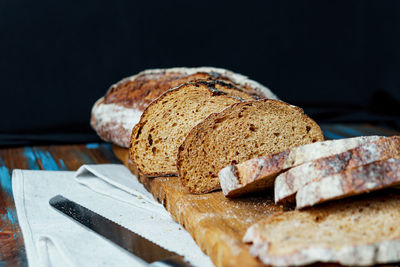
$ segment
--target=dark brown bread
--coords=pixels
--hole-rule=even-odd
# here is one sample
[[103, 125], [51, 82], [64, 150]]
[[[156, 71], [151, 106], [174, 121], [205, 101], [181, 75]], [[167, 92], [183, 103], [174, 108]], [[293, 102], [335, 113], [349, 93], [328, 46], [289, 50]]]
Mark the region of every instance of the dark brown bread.
[[313, 181], [298, 189], [296, 196], [296, 209], [304, 208], [328, 201], [347, 197], [395, 186], [400, 184], [400, 159], [392, 158], [391, 159], [383, 160], [372, 163], [356, 168], [344, 171], [328, 176], [324, 177], [317, 181]]
[[128, 147], [132, 129], [139, 120], [142, 113], [148, 105], [166, 91], [185, 83], [197, 81], [203, 81], [222, 80], [233, 84], [240, 90], [253, 96], [254, 99], [263, 98], [269, 98], [276, 99], [276, 96], [266, 87], [239, 74], [224, 69], [208, 67], [202, 67], [198, 68], [185, 68], [153, 69], [144, 71], [136, 75], [126, 78], [119, 82], [111, 86], [106, 95], [98, 100], [95, 104], [92, 109], [91, 125], [103, 140], [112, 142], [123, 147]]
[[368, 266], [376, 264], [400, 262], [400, 190], [388, 190], [346, 199], [334, 202], [300, 211], [299, 210], [286, 212], [269, 216], [249, 228], [243, 238], [244, 242], [251, 242], [250, 253], [268, 265], [287, 266], [294, 266], [325, 262], [354, 266]]
[[142, 174], [150, 177], [163, 176], [177, 176], [176, 162], [178, 149], [191, 129], [210, 114], [214, 112], [218, 112], [235, 103], [240, 102], [244, 99], [251, 100], [252, 96], [239, 90], [231, 84], [220, 81], [214, 81], [210, 82], [198, 81], [198, 82], [186, 84], [179, 87], [168, 91], [150, 104], [141, 117], [140, 121], [133, 130], [130, 149], [130, 157], [138, 169]]
[[360, 145], [352, 149], [326, 157], [318, 159], [302, 164], [287, 171], [281, 174], [276, 178], [274, 190], [275, 190], [275, 201], [278, 202], [289, 201], [294, 200], [294, 196], [300, 188], [311, 182], [320, 180], [327, 176], [346, 170], [358, 167], [377, 161], [393, 158], [400, 158], [400, 136], [393, 136], [391, 137], [382, 137], [377, 140], [370, 141]]
[[363, 136], [350, 138], [317, 142], [300, 146], [281, 152], [251, 159], [238, 164], [228, 166], [224, 168], [219, 172], [219, 176], [221, 187], [225, 196], [230, 197], [236, 197], [256, 191], [264, 190], [269, 187], [273, 187], [276, 176], [288, 169], [313, 160], [337, 154], [361, 145], [367, 142], [383, 138], [378, 136]]
[[265, 87], [255, 82], [248, 79], [244, 76], [226, 70], [214, 68], [203, 67], [201, 68], [185, 68], [157, 69], [144, 71], [134, 76], [127, 78], [112, 86], [104, 97], [104, 103], [109, 104], [114, 103], [130, 108], [134, 107], [144, 111], [147, 106], [166, 91], [186, 83], [198, 81], [206, 81], [219, 80], [231, 83], [238, 89], [249, 94], [253, 95], [253, 98], [276, 98], [276, 96]]
[[304, 114], [302, 109], [277, 100], [265, 100], [251, 101], [243, 103], [238, 103], [217, 114], [212, 114], [206, 119], [191, 130], [179, 150], [177, 163], [179, 175], [183, 185], [192, 193], [206, 193], [220, 188], [218, 173], [222, 168], [230, 164], [236, 164], [254, 157], [283, 151], [293, 147], [323, 140], [323, 135], [319, 127], [314, 121]]

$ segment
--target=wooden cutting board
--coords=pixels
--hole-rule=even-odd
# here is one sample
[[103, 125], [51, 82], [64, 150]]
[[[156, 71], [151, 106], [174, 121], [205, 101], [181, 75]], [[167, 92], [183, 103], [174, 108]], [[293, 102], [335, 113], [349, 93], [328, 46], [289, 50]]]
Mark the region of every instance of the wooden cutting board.
[[128, 149], [118, 147], [114, 145], [113, 149], [115, 154], [138, 178], [160, 203], [162, 203], [176, 221], [182, 225], [192, 236], [195, 241], [204, 252], [210, 257], [212, 261], [217, 267], [224, 266], [264, 266], [261, 262], [249, 254], [248, 250], [249, 246], [240, 242], [248, 227], [266, 216], [283, 211], [283, 207], [273, 203], [273, 192], [266, 193], [262, 196], [256, 196], [232, 200], [225, 198], [221, 191], [200, 195], [194, 195], [186, 192], [177, 177], [163, 177], [155, 178], [139, 177], [137, 172], [128, 161]]

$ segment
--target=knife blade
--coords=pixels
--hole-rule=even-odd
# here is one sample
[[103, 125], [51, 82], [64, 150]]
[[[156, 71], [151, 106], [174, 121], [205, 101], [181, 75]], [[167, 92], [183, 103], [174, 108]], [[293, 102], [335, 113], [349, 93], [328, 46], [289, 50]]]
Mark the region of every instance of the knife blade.
[[163, 248], [147, 239], [112, 221], [68, 199], [61, 195], [58, 195], [50, 199], [49, 204], [54, 208], [88, 229], [100, 235], [140, 258], [153, 266], [193, 266], [185, 261], [183, 256], [182, 256]]

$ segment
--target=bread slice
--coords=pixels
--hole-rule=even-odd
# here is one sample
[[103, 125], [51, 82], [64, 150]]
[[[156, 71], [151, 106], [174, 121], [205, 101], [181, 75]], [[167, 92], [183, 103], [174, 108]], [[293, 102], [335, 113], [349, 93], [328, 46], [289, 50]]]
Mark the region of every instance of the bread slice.
[[131, 139], [130, 154], [131, 158], [135, 165], [142, 174], [150, 177], [163, 176], [177, 176], [177, 171], [176, 163], [178, 149], [191, 129], [210, 114], [214, 112], [218, 112], [235, 103], [241, 102], [243, 98], [248, 99], [253, 99], [252, 96], [239, 90], [233, 85], [220, 81], [206, 82], [200, 81], [193, 83], [186, 84], [174, 89], [168, 91], [149, 105], [141, 117], [140, 121], [133, 130]]
[[203, 67], [189, 68], [182, 67], [178, 68], [158, 69], [145, 70], [140, 73], [124, 79], [111, 86], [104, 97], [100, 98], [94, 105], [92, 109], [91, 126], [103, 140], [112, 142], [122, 147], [128, 148], [133, 127], [139, 122], [141, 114], [150, 103], [161, 95], [166, 91], [185, 83], [199, 81], [222, 80], [233, 84], [240, 90], [253, 96], [254, 99], [265, 98], [277, 99], [276, 95], [271, 92], [268, 88], [255, 81], [249, 79], [245, 76], [225, 69], [209, 67]]
[[[398, 185], [400, 184], [400, 159], [396, 158], [391, 158], [364, 165], [360, 167], [344, 171], [328, 176], [324, 177], [317, 181], [313, 181], [298, 189], [296, 196], [296, 208], [299, 209], [311, 206], [331, 200], [343, 198]], [[400, 155], [394, 155], [398, 157]]]
[[297, 146], [323, 140], [323, 135], [318, 125], [310, 118], [304, 114], [302, 109], [277, 100], [268, 100], [267, 99], [235, 104], [218, 114], [212, 114], [191, 130], [179, 150], [177, 163], [179, 175], [183, 185], [192, 193], [206, 193], [220, 188], [218, 173], [222, 168], [230, 164], [236, 164], [255, 157], [271, 153], [276, 153]]
[[219, 176], [221, 187], [225, 196], [230, 197], [236, 197], [256, 191], [259, 191], [274, 186], [274, 182], [277, 175], [286, 170], [312, 160], [336, 154], [358, 146], [364, 143], [382, 138], [378, 136], [364, 136], [335, 140], [331, 140], [303, 145], [285, 151], [248, 160], [235, 165], [230, 165], [224, 168], [219, 172]]
[[311, 182], [322, 179], [327, 176], [346, 170], [358, 167], [377, 161], [393, 158], [400, 158], [400, 136], [394, 136], [392, 137], [383, 137], [377, 140], [365, 143], [341, 153], [308, 162], [293, 168], [281, 174], [276, 178], [275, 183], [274, 192], [275, 202], [294, 201], [294, 196], [300, 188]]
[[264, 264], [279, 266], [296, 266], [320, 262], [339, 263], [343, 265], [354, 265], [363, 266], [400, 261], [400, 192], [394, 190], [386, 191], [379, 194], [370, 194], [323, 205], [302, 211], [291, 211], [272, 215], [262, 220], [249, 228], [243, 238], [243, 242], [251, 242], [250, 253], [259, 258]]

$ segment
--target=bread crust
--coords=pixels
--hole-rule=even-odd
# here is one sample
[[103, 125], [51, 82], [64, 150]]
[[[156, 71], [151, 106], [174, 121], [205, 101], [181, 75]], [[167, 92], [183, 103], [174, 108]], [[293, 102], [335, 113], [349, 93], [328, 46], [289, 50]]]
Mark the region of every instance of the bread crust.
[[226, 197], [236, 197], [256, 191], [263, 190], [269, 187], [273, 187], [275, 179], [278, 175], [286, 170], [310, 161], [350, 149], [366, 142], [377, 140], [382, 137], [376, 136], [365, 136], [336, 140], [331, 140], [304, 145], [285, 151], [256, 158], [234, 165], [228, 166], [220, 171], [219, 176], [223, 192]]
[[271, 188], [274, 186], [274, 179], [284, 168], [287, 163], [290, 150], [285, 150], [285, 151], [271, 155], [266, 156], [253, 159], [234, 165], [230, 165], [222, 169], [219, 173], [220, 182], [223, 193], [226, 197], [236, 197], [253, 192]]
[[231, 96], [227, 93], [217, 89], [216, 85], [222, 86], [228, 89], [237, 90], [237, 88], [231, 84], [221, 81], [198, 81], [196, 82], [183, 84], [175, 88], [171, 89], [167, 91], [158, 98], [151, 103], [144, 111], [138, 124], [134, 126], [130, 140], [129, 151], [129, 155], [130, 159], [133, 163], [136, 169], [137, 168], [141, 175], [149, 178], [156, 177], [165, 177], [178, 176], [178, 172], [154, 172], [150, 173], [143, 170], [135, 159], [134, 155], [138, 152], [135, 149], [134, 143], [138, 140], [141, 130], [148, 121], [147, 117], [151, 110], [153, 106], [161, 102], [167, 97], [172, 94], [174, 94], [178, 91], [183, 89], [187, 86], [193, 85], [194, 86], [204, 86], [208, 91], [210, 97], [221, 96], [240, 102], [244, 101], [243, 99]]
[[319, 180], [329, 175], [332, 175], [336, 173], [365, 165], [376, 161], [383, 160], [394, 157], [395, 158], [400, 157], [400, 137], [396, 136], [391, 137], [385, 137], [365, 143], [341, 153], [318, 159], [303, 164], [293, 168], [279, 175], [275, 181], [275, 201], [278, 203], [293, 200], [298, 189], [311, 182]]
[[239, 90], [250, 94], [255, 98], [270, 98], [277, 99], [276, 95], [271, 92], [268, 88], [242, 75], [224, 69], [208, 67], [201, 67], [197, 68], [184, 68], [152, 69], [143, 71], [137, 74], [123, 79], [109, 88], [105, 96], [99, 99], [92, 108], [91, 122], [91, 126], [103, 140], [111, 142], [123, 147], [129, 147], [129, 141], [133, 126], [138, 122], [143, 111], [151, 102], [167, 90], [185, 83], [200, 80], [214, 80], [218, 79], [238, 85]]
[[[298, 227], [306, 221], [315, 221], [309, 231], [311, 236], [318, 232], [317, 228], [337, 225], [336, 228], [349, 230], [363, 226], [363, 231], [377, 231], [374, 226], [363, 222], [365, 212], [372, 209], [370, 217], [376, 217], [374, 210], [383, 210], [378, 220], [396, 220], [391, 214], [392, 212], [399, 213], [398, 208], [400, 205], [400, 194], [399, 190], [393, 190], [370, 196], [365, 195], [352, 200], [348, 199], [332, 203], [319, 207], [312, 208], [302, 211], [292, 211], [273, 215], [257, 223], [249, 228], [243, 238], [243, 242], [249, 243], [253, 243], [250, 249], [250, 253], [254, 256], [258, 257], [262, 262], [269, 265], [284, 266], [295, 266], [311, 264], [316, 262], [333, 263], [338, 263], [343, 265], [358, 266], [368, 266], [378, 264], [391, 263], [400, 261], [400, 236], [396, 235], [391, 238], [381, 239], [378, 233], [375, 242], [368, 242], [362, 241], [362, 235], [352, 235], [351, 238], [354, 238], [353, 244], [348, 244], [339, 246], [321, 243], [316, 244], [309, 240], [304, 240], [295, 248], [285, 252], [276, 253], [271, 251], [272, 241], [265, 230], [269, 232], [277, 231], [275, 227], [281, 223], [286, 223], [288, 219], [293, 223], [293, 227]], [[340, 227], [346, 217], [348, 226]], [[279, 243], [280, 248], [285, 248], [285, 241]], [[340, 222], [336, 221], [338, 217], [344, 219]], [[339, 235], [336, 231], [331, 239], [335, 238], [335, 234]], [[322, 218], [318, 216], [318, 214], [322, 214]], [[319, 223], [325, 225], [320, 227]], [[311, 238], [316, 239], [317, 235]], [[282, 233], [283, 236], [288, 233]], [[340, 237], [344, 234], [340, 233]]]
[[[211, 189], [199, 190], [195, 191], [191, 188], [187, 186], [187, 181], [188, 177], [185, 176], [182, 166], [184, 162], [185, 157], [188, 157], [187, 152], [189, 146], [191, 142], [197, 138], [203, 130], [210, 126], [214, 121], [221, 120], [231, 112], [234, 111], [240, 107], [250, 106], [254, 103], [261, 102], [270, 102], [276, 105], [282, 105], [289, 106], [294, 109], [297, 110], [304, 120], [305, 119], [310, 120], [311, 123], [319, 129], [319, 135], [316, 141], [323, 140], [323, 136], [321, 131], [316, 123], [312, 119], [307, 116], [301, 108], [291, 105], [279, 100], [265, 99], [261, 99], [263, 100], [247, 101], [244, 103], [237, 103], [232, 105], [228, 108], [219, 113], [210, 114], [205, 120], [193, 128], [187, 136], [185, 140], [180, 147], [178, 153], [178, 158], [177, 165], [179, 176], [181, 179], [183, 185], [188, 188], [191, 193], [196, 193], [200, 194], [209, 192], [220, 189], [220, 186], [216, 186]], [[235, 169], [229, 169], [226, 173], [226, 180], [230, 179], [232, 175], [235, 176]], [[235, 184], [228, 186], [235, 187]], [[233, 170], [233, 172], [229, 172], [229, 170]]]
[[106, 141], [110, 141], [119, 146], [124, 147], [129, 147], [129, 142], [133, 127], [139, 122], [142, 112], [134, 108], [130, 109], [117, 104], [104, 104], [104, 97], [103, 97], [97, 100], [92, 109], [92, 114], [90, 123], [92, 127], [98, 134], [102, 139]]
[[[118, 103], [130, 108], [133, 105], [138, 105], [140, 110], [144, 110], [151, 101], [159, 96], [167, 90], [188, 82], [200, 80], [221, 80], [232, 83], [237, 87], [248, 93], [253, 95], [257, 98], [261, 98], [278, 99], [276, 95], [263, 85], [241, 74], [220, 68], [208, 67], [195, 67], [193, 68], [181, 67], [176, 68], [158, 69], [151, 69], [143, 71], [137, 74], [123, 79], [110, 87], [106, 94], [106, 103]], [[156, 88], [140, 87], [140, 85], [147, 82], [155, 83], [160, 83]], [[161, 86], [161, 90], [153, 96], [149, 98], [142, 97], [152, 93], [151, 91], [156, 91]], [[131, 88], [128, 86], [123, 86], [134, 82], [141, 83]], [[141, 91], [136, 95], [129, 95], [129, 91]], [[176, 83], [173, 82], [178, 79], [183, 79], [184, 81]], [[189, 76], [195, 76], [194, 79], [185, 80]], [[140, 102], [148, 102], [143, 104]]]
[[343, 171], [323, 178], [318, 181], [311, 182], [302, 187], [297, 191], [296, 198], [296, 208], [300, 209], [328, 201], [347, 197], [395, 186], [400, 184], [400, 162], [399, 155], [393, 155], [398, 158], [392, 158], [371, 163], [352, 169]]

